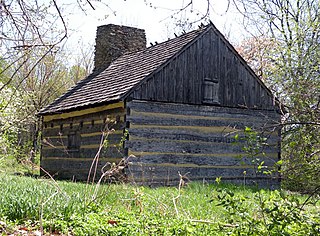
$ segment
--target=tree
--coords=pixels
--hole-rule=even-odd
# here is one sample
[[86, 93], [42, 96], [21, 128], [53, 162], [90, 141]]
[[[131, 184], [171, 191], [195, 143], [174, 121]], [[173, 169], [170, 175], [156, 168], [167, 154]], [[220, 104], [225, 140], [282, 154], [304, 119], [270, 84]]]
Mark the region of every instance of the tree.
[[[13, 154], [13, 144], [16, 143], [16, 135], [18, 131], [16, 127], [12, 124], [15, 123], [15, 118], [16, 112], [18, 108], [16, 105], [18, 105], [20, 101], [16, 100], [15, 104], [9, 102], [8, 98], [12, 97], [14, 93], [14, 89], [10, 86], [6, 86], [5, 88], [0, 91], [0, 115], [1, 113], [0, 120], [0, 153], [5, 155], [9, 155]], [[4, 60], [0, 60], [0, 66], [2, 74], [1, 80], [0, 82], [0, 86], [3, 86], [3, 81], [7, 80], [8, 75], [6, 72], [2, 72], [4, 68], [8, 67]], [[19, 99], [19, 97], [16, 98]]]
[[[258, 77], [263, 81], [268, 83], [269, 88], [274, 80], [269, 79], [270, 70], [271, 71], [275, 65], [274, 61], [276, 52], [275, 50], [278, 46], [276, 39], [270, 37], [265, 35], [259, 35], [257, 36], [249, 37], [238, 44], [235, 48], [238, 52], [246, 61], [255, 72]], [[271, 90], [276, 91], [276, 88]]]
[[[41, 48], [41, 52], [32, 62], [32, 67], [35, 67], [44, 57], [57, 49], [58, 45], [62, 43], [67, 37], [67, 27], [60, 9], [55, 0], [47, 2], [39, 1], [25, 1], [21, 0], [13, 1], [4, 1], [6, 0], [0, 2], [1, 15], [0, 30], [1, 43], [1, 53], [0, 57], [9, 62], [10, 62], [7, 67], [3, 69], [2, 73], [7, 71], [11, 72], [9, 77], [0, 88], [0, 90], [11, 83], [15, 74], [19, 72], [30, 59], [31, 58], [22, 53], [36, 48]], [[16, 66], [14, 71], [9, 69], [19, 61], [19, 66]], [[15, 57], [18, 51], [20, 57]], [[26, 78], [21, 78], [21, 83]]]
[[19, 0], [15, 1], [0, 1], [1, 17], [0, 28], [1, 46], [0, 56], [1, 60], [0, 71], [0, 135], [3, 145], [2, 153], [8, 153], [8, 150], [19, 149], [26, 147], [22, 153], [14, 153], [18, 159], [21, 159], [21, 154], [25, 156], [30, 153], [36, 153], [38, 149], [38, 144], [39, 132], [41, 128], [41, 120], [36, 114], [44, 107], [89, 73], [92, 67], [87, 58], [92, 54], [86, 49], [81, 49], [81, 54], [73, 67], [69, 70], [69, 65], [66, 63], [68, 56], [63, 47], [63, 42], [66, 42], [68, 29], [62, 10], [63, 4], [59, 5], [53, 0], [45, 2], [36, 0], [32, 1], [26, 1]]
[[240, 0], [236, 3], [238, 8], [248, 20], [249, 20], [258, 28], [258, 32], [264, 35], [263, 45], [269, 42], [274, 42], [272, 48], [268, 47], [258, 48], [256, 44], [260, 44], [259, 39], [247, 42], [243, 48], [253, 48], [257, 51], [250, 50], [257, 59], [261, 53], [267, 58], [267, 64], [260, 63], [261, 68], [256, 68], [262, 77], [270, 84], [273, 91], [285, 106], [286, 110], [283, 123], [283, 138], [282, 147], [285, 164], [283, 167], [283, 176], [288, 181], [284, 182], [291, 188], [295, 190], [309, 190], [317, 186], [320, 180], [320, 92], [320, 14], [320, 5], [318, 1], [282, 0], [260, 0], [256, 1], [250, 0]]

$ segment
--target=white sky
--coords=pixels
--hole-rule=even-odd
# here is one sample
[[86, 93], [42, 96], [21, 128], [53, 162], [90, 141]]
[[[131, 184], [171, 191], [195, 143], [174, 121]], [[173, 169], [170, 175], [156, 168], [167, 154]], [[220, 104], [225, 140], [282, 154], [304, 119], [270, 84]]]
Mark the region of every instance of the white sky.
[[[64, 3], [64, 12], [69, 12], [70, 14], [66, 16], [69, 28], [74, 29], [68, 32], [69, 38], [67, 43], [67, 47], [72, 50], [74, 54], [77, 54], [77, 48], [79, 44], [86, 45], [94, 45], [96, 30], [97, 26], [111, 23], [116, 24], [136, 27], [145, 29], [149, 47], [149, 42], [161, 42], [173, 37], [174, 33], [181, 34], [181, 29], [175, 28], [174, 21], [171, 16], [174, 12], [187, 4], [190, 0], [109, 0], [107, 5], [97, 1], [91, 1], [95, 8], [95, 11], [87, 5], [84, 12], [80, 10], [75, 0], [66, 0]], [[232, 7], [226, 14], [227, 4], [228, 0], [211, 0], [210, 10], [211, 12], [210, 19], [223, 34], [233, 43], [239, 42], [243, 38], [245, 33], [241, 24], [241, 17]], [[207, 9], [206, 0], [193, 0], [194, 4], [192, 8], [188, 8], [185, 18], [189, 17], [191, 19], [200, 17]], [[77, 0], [80, 2], [87, 2], [84, 0]]]

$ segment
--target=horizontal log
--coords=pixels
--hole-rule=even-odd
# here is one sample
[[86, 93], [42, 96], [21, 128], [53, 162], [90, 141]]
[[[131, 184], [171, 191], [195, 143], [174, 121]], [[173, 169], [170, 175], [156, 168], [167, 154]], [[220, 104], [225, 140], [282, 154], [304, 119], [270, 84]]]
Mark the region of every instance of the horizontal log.
[[130, 135], [129, 140], [148, 140], [146, 139], [152, 140], [157, 139], [155, 140], [171, 141], [184, 142], [188, 141], [193, 142], [197, 142], [218, 143], [234, 143], [237, 141], [232, 137], [226, 137], [219, 135], [209, 135], [205, 134], [203, 135], [199, 134], [199, 133], [194, 135], [186, 134], [163, 134], [154, 132], [152, 133], [146, 133], [140, 132], [140, 130], [137, 131], [139, 132], [130, 132]]
[[133, 100], [133, 101], [127, 103], [127, 107], [133, 110], [141, 112], [154, 112], [174, 114], [178, 114], [202, 116], [208, 116], [210, 117], [221, 116], [221, 113], [224, 117], [235, 118], [241, 118], [245, 119], [253, 116], [255, 117], [268, 118], [279, 121], [280, 119], [280, 115], [274, 111], [248, 109], [232, 108], [212, 106], [196, 105], [181, 104], [173, 103], [168, 103], [154, 102]]
[[[43, 138], [42, 144], [44, 149], [60, 148], [67, 147], [68, 145], [68, 136], [50, 136], [52, 137], [47, 137]], [[80, 145], [83, 145], [100, 144], [102, 137], [103, 132], [95, 132], [97, 133], [80, 134], [81, 138], [80, 139]], [[119, 144], [121, 140], [123, 137], [123, 132], [122, 130], [118, 130], [109, 134], [105, 134], [105, 139], [109, 141], [107, 142], [112, 145], [117, 144]]]
[[95, 115], [100, 113], [103, 112], [109, 111], [109, 112], [115, 109], [123, 109], [124, 107], [124, 103], [122, 102], [118, 102], [120, 103], [116, 103], [102, 106], [93, 108], [84, 109], [76, 111], [62, 113], [60, 114], [48, 115], [44, 116], [44, 121], [47, 122], [54, 120], [59, 120], [71, 118], [76, 117], [90, 115], [88, 116], [95, 114]]
[[81, 147], [72, 149], [68, 148], [66, 145], [57, 145], [55, 146], [50, 143], [51, 144], [44, 144], [42, 148], [44, 150], [61, 150], [64, 152], [78, 150], [79, 152], [79, 149], [85, 150], [86, 149], [93, 149], [97, 150], [101, 147], [99, 146], [103, 146], [103, 148], [121, 148], [121, 144], [119, 142], [111, 143], [111, 142], [99, 144], [96, 141], [92, 144], [84, 143], [80, 142], [80, 146]]
[[140, 117], [158, 119], [173, 119], [190, 120], [194, 122], [197, 122], [198, 120], [211, 121], [218, 121], [220, 120], [227, 121], [231, 124], [235, 123], [236, 122], [248, 122], [248, 121], [267, 126], [268, 124], [271, 125], [277, 124], [278, 122], [265, 116], [261, 116], [257, 115], [254, 116], [250, 115], [245, 115], [247, 116], [242, 115], [240, 116], [236, 114], [230, 114], [216, 113], [210, 116], [206, 115], [207, 116], [202, 116], [198, 114], [192, 114], [194, 115], [186, 114], [177, 114], [154, 112], [145, 112], [133, 110], [130, 110], [130, 117]]
[[[129, 131], [130, 139], [141, 138], [148, 138], [152, 139], [154, 138], [166, 140], [188, 140], [193, 141], [214, 142], [235, 143], [239, 143], [245, 141], [243, 132], [229, 133], [224, 134], [222, 133], [212, 133], [196, 132], [192, 130], [175, 129], [145, 128], [130, 128]], [[274, 133], [269, 137], [270, 134], [267, 134], [268, 139], [268, 143], [276, 143], [281, 139]], [[238, 139], [236, 141], [235, 137], [236, 133], [238, 135]]]
[[67, 144], [68, 146], [67, 139], [48, 139], [50, 138], [46, 139], [44, 138], [42, 141], [42, 148], [43, 150], [54, 149], [60, 149], [64, 150], [67, 149]]
[[[274, 177], [252, 177], [254, 178], [249, 177], [245, 178], [241, 177], [225, 176], [226, 177], [221, 177], [220, 181], [223, 183], [231, 183], [241, 185], [256, 186], [254, 187], [273, 189], [278, 189], [280, 185], [280, 178]], [[154, 187], [161, 186], [179, 186], [180, 182], [180, 178], [161, 178], [156, 178], [148, 179], [144, 177], [140, 178], [132, 176], [128, 179], [133, 183], [140, 185], [146, 185]], [[202, 177], [198, 176], [200, 177], [196, 177], [185, 179], [183, 180], [187, 183], [190, 181], [198, 181], [204, 184], [211, 183], [216, 183], [216, 177], [210, 177], [206, 176]]]
[[128, 176], [132, 176], [134, 178], [144, 178], [149, 179], [162, 178], [164, 179], [179, 178], [179, 172], [183, 176], [191, 179], [196, 178], [204, 178], [209, 177], [213, 178], [226, 177], [242, 178], [252, 177], [250, 178], [268, 176], [262, 173], [257, 173], [256, 169], [250, 168], [243, 168], [239, 166], [238, 168], [206, 168], [186, 167], [164, 166], [152, 165], [154, 166], [148, 166], [136, 164], [130, 164], [127, 171], [128, 172]]
[[219, 120], [209, 119], [211, 120], [205, 119], [200, 119], [196, 120], [185, 118], [187, 119], [173, 118], [166, 118], [135, 116], [128, 116], [127, 119], [131, 124], [138, 125], [150, 125], [173, 126], [192, 126], [199, 127], [197, 126], [204, 127], [231, 127], [242, 130], [246, 127], [250, 127], [254, 129], [261, 129], [268, 126], [268, 123], [264, 122], [265, 121], [260, 122], [256, 122], [249, 119], [245, 121], [243, 120], [225, 120], [223, 119]]
[[135, 163], [135, 162], [147, 164], [191, 164], [199, 166], [231, 166], [252, 165], [253, 163], [258, 164], [264, 162], [263, 166], [274, 166], [278, 159], [278, 153], [268, 154], [268, 156], [260, 155], [254, 158], [247, 157], [244, 153], [225, 154], [223, 155], [217, 153], [208, 155], [186, 154], [164, 153], [137, 153], [131, 153], [130, 151], [129, 155], [131, 154], [136, 157], [131, 159], [131, 162]]
[[[119, 122], [115, 124], [108, 124], [102, 122], [104, 121], [101, 121], [92, 125], [92, 123], [84, 124], [81, 127], [80, 123], [72, 123], [72, 127], [69, 123], [64, 124], [62, 130], [60, 126], [61, 125], [55, 126], [52, 128], [44, 128], [43, 131], [43, 138], [55, 136], [59, 137], [62, 136], [66, 136], [71, 132], [79, 132], [82, 134], [101, 133], [112, 129], [117, 130], [122, 130], [126, 127], [124, 122]], [[106, 125], [108, 125], [108, 128], [106, 128]]]
[[[188, 153], [193, 154], [200, 153], [204, 154], [213, 153], [238, 153], [242, 151], [241, 146], [228, 143], [215, 143], [201, 142], [193, 141], [195, 142], [187, 141], [166, 141], [158, 139], [146, 139], [144, 140], [132, 140], [126, 141], [125, 147], [134, 152], [162, 152], [167, 153], [165, 152], [178, 153]], [[270, 153], [274, 153], [278, 151], [272, 147], [266, 147], [263, 152]]]
[[[74, 169], [77, 170], [84, 170], [89, 171], [90, 167], [91, 167], [92, 163], [97, 163], [93, 161], [93, 158], [87, 159], [89, 160], [84, 160], [84, 158], [79, 158], [75, 159], [71, 158], [51, 158], [49, 159], [45, 159], [41, 162], [41, 166], [45, 169], [52, 170], [56, 169], [57, 170], [61, 170], [61, 171]], [[104, 159], [99, 159], [98, 164], [98, 168], [100, 171], [102, 167], [106, 165], [111, 165], [108, 163], [117, 163], [122, 159], [118, 158], [102, 158]]]
[[240, 132], [241, 130], [233, 127], [227, 126], [215, 127], [211, 127], [191, 126], [183, 126], [179, 125], [175, 126], [157, 125], [142, 125], [130, 124], [129, 133], [130, 136], [130, 130], [137, 129], [142, 129], [146, 131], [147, 132], [152, 132], [153, 128], [155, 131], [156, 129], [165, 131], [166, 130], [173, 130], [171, 131], [179, 130], [179, 132], [184, 131], [192, 132], [205, 133], [219, 133], [222, 135], [228, 135], [231, 133]]
[[[222, 182], [230, 182], [235, 183], [242, 184], [245, 182], [247, 183], [253, 181], [263, 181], [261, 182], [267, 181], [280, 183], [279, 180], [280, 180], [279, 176], [273, 175], [251, 176], [244, 176], [243, 174], [239, 176], [227, 176], [229, 175], [217, 177], [215, 176], [195, 176], [191, 177], [187, 174], [182, 176], [183, 180], [187, 182], [192, 181], [200, 181], [204, 183], [216, 182], [217, 178], [220, 178]], [[178, 173], [176, 176], [152, 176], [152, 179], [145, 175], [141, 175], [139, 176], [128, 172], [128, 170], [125, 170], [129, 173], [127, 173], [128, 179], [134, 183], [144, 182], [163, 183], [168, 182], [168, 180], [173, 181], [179, 181], [175, 183], [178, 183], [181, 178]]]
[[[44, 159], [45, 161], [49, 160], [51, 161], [55, 161], [66, 160], [72, 162], [92, 162], [94, 158], [72, 158], [56, 157], [48, 157]], [[123, 158], [106, 157], [98, 157], [99, 161], [108, 162], [118, 162], [122, 160]]]
[[66, 135], [58, 135], [56, 136], [47, 136], [46, 139], [57, 140], [58, 139], [59, 140], [68, 138], [68, 136]]
[[[55, 179], [67, 180], [71, 180], [74, 182], [79, 181], [83, 182], [87, 180], [89, 172], [88, 170], [81, 170], [71, 169], [67, 170], [55, 169], [50, 169], [50, 167], [46, 168], [43, 168]], [[97, 171], [95, 180], [97, 181], [101, 176], [103, 174], [99, 171]], [[41, 170], [41, 175], [46, 176], [47, 173], [45, 173], [42, 171]]]
[[[63, 157], [67, 158], [71, 157], [82, 158], [91, 158], [95, 157], [99, 149], [98, 146], [97, 148], [79, 149], [78, 151], [63, 149], [43, 149], [42, 148], [41, 155], [44, 159], [48, 157]], [[109, 147], [101, 150], [100, 155], [102, 157], [111, 157], [120, 158], [124, 156], [124, 150], [120, 148], [113, 147]]]
[[[99, 131], [101, 132], [84, 133], [81, 133], [81, 137], [91, 137], [98, 136], [102, 137], [101, 136], [103, 132]], [[115, 130], [113, 131], [105, 132], [106, 134], [110, 136], [113, 135], [123, 135], [123, 130]]]
[[130, 137], [151, 138], [155, 138], [171, 140], [194, 140], [210, 142], [216, 142], [219, 140], [223, 140], [223, 142], [230, 142], [234, 141], [235, 133], [227, 133], [215, 132], [217, 133], [198, 132], [194, 129], [169, 129], [164, 126], [163, 128], [159, 127], [149, 128], [144, 128], [142, 125], [141, 128], [130, 128], [129, 133]]
[[[93, 144], [99, 145], [102, 139], [102, 135], [98, 136], [87, 136], [81, 137], [81, 146], [88, 145], [95, 145]], [[112, 134], [107, 136], [106, 137], [105, 135], [104, 140], [108, 141], [108, 144], [111, 145], [115, 145], [119, 144], [123, 136], [122, 134]]]

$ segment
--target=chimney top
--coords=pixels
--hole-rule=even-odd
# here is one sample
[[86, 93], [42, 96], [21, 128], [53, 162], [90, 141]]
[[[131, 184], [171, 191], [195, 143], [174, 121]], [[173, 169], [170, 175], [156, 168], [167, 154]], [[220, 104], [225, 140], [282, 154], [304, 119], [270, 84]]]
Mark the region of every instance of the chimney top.
[[145, 30], [132, 27], [115, 25], [113, 24], [98, 26], [96, 36], [96, 40], [94, 62], [94, 71], [101, 71], [107, 68], [111, 63], [113, 61], [122, 55], [127, 52], [134, 52], [142, 50], [146, 47], [146, 39]]

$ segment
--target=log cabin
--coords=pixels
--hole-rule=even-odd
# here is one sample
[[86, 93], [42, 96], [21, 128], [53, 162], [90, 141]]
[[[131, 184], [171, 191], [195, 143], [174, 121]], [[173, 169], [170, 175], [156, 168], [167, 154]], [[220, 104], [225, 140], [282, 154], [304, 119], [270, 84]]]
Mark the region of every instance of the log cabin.
[[[211, 23], [161, 43], [146, 47], [145, 30], [129, 27], [110, 24], [97, 27], [94, 64], [93, 72], [52, 103], [40, 111], [43, 121], [43, 140], [41, 154], [41, 167], [57, 178], [64, 179], [86, 180], [94, 158], [100, 156], [96, 166], [97, 176], [101, 176], [108, 163], [117, 163], [124, 158], [129, 158], [124, 173], [129, 181], [147, 185], [170, 185], [177, 184], [182, 176], [193, 181], [214, 181], [218, 178], [224, 181], [231, 181], [237, 183], [257, 183], [262, 186], [277, 186], [279, 182], [277, 174], [265, 175], [257, 170], [257, 165], [262, 163], [264, 168], [270, 168], [280, 159], [280, 131], [274, 128], [281, 118], [276, 100], [269, 90], [215, 26]], [[243, 148], [246, 143], [244, 129], [248, 127], [267, 139], [261, 152], [253, 154], [246, 152]]]

